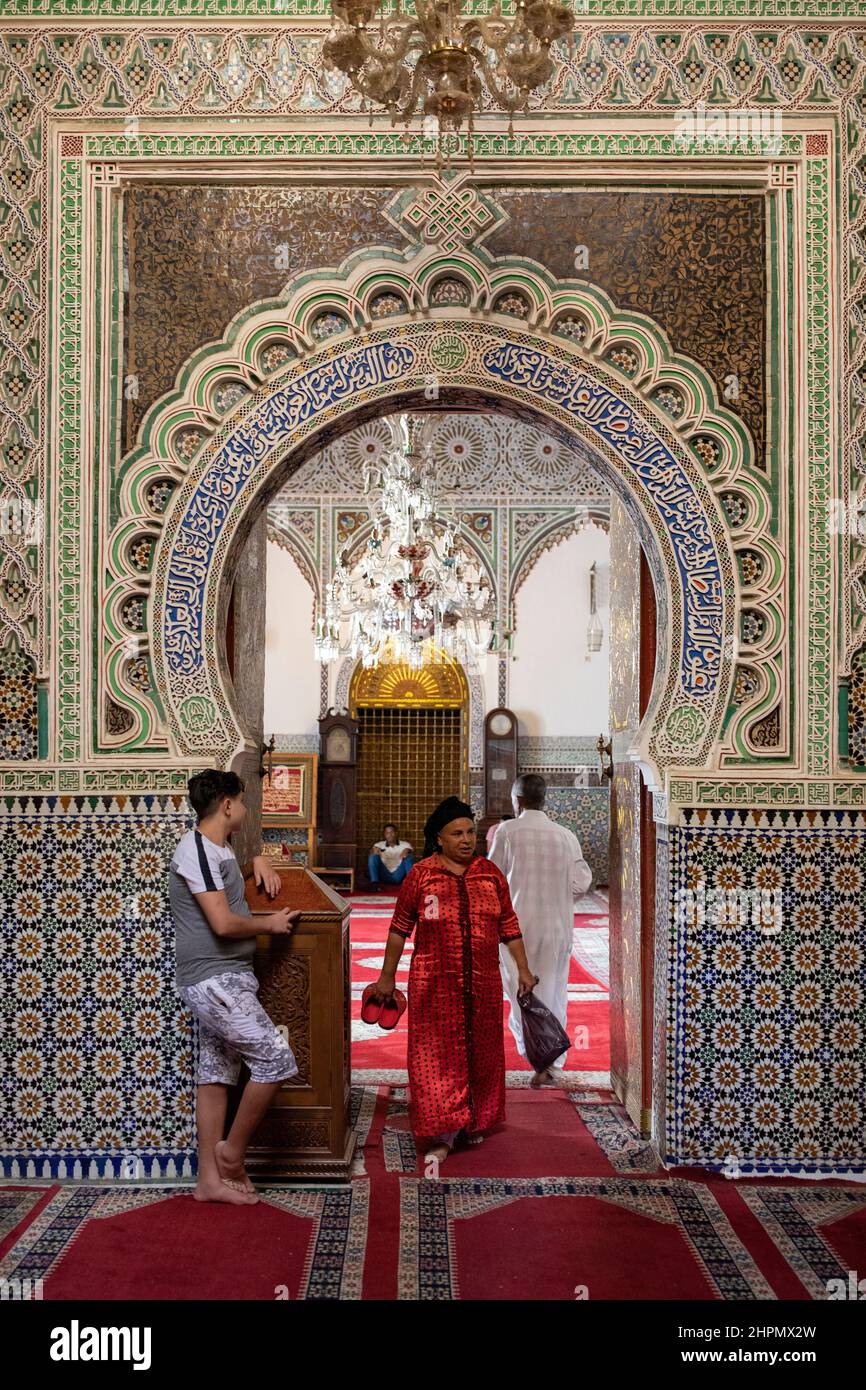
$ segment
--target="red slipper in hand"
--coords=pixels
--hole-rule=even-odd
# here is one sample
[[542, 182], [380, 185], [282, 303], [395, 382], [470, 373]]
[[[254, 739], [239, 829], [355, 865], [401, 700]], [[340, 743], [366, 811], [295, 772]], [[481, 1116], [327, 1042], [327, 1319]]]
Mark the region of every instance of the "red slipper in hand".
[[379, 1026], [385, 1030], [391, 1030], [395, 1027], [407, 1006], [406, 996], [396, 988], [392, 998], [384, 1002], [378, 1020]]
[[383, 1002], [371, 998], [376, 989], [376, 984], [370, 984], [363, 990], [360, 1016], [362, 1021], [367, 1024], [374, 1024], [379, 1022], [383, 1007]]

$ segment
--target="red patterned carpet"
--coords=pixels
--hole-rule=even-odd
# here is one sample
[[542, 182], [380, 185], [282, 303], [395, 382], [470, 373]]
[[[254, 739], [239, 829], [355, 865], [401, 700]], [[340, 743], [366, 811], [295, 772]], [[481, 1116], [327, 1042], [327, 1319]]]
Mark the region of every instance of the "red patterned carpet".
[[827, 1281], [866, 1267], [866, 1188], [862, 1184], [725, 1178], [695, 1170], [664, 1171], [608, 1092], [509, 1090], [507, 1123], [478, 1147], [455, 1152], [437, 1177], [425, 1176], [408, 1133], [404, 1089], [382, 1085], [353, 1088], [353, 1112], [360, 1146], [352, 1181], [344, 1187], [265, 1189], [256, 1207], [204, 1206], [182, 1191], [129, 1186], [0, 1187], [0, 1278], [42, 1279], [44, 1300], [112, 1299], [167, 1300], [213, 1299], [530, 1300], [798, 1300], [827, 1298]]
[[391, 911], [384, 896], [353, 900], [353, 1117], [358, 1145], [352, 1181], [343, 1187], [261, 1188], [261, 1203], [251, 1208], [200, 1205], [184, 1189], [137, 1186], [0, 1186], [0, 1279], [41, 1280], [44, 1300], [342, 1299], [347, 1300], [798, 1300], [827, 1298], [827, 1281], [866, 1267], [866, 1185], [850, 1183], [745, 1178], [735, 1181], [699, 1170], [664, 1170], [603, 1083], [609, 1063], [606, 902], [595, 894], [579, 905], [570, 981], [569, 1032], [585, 1028], [588, 1045], [568, 1058], [574, 1090], [533, 1092], [520, 1084], [529, 1076], [506, 1026], [506, 1068], [514, 1074], [507, 1095], [507, 1122], [478, 1147], [458, 1149], [437, 1174], [425, 1173], [409, 1129], [405, 1082], [405, 1023], [392, 1035], [365, 1028], [358, 1018], [361, 990], [378, 974]]
[[[579, 904], [581, 911], [575, 914], [575, 936], [569, 979], [568, 1031], [575, 1044], [568, 1054], [565, 1070], [596, 1074], [587, 1079], [598, 1083], [609, 1070], [608, 916], [606, 898], [593, 892]], [[352, 1069], [358, 1080], [375, 1081], [380, 1073], [406, 1069], [406, 1014], [392, 1033], [360, 1021], [361, 991], [379, 977], [396, 891], [376, 895], [353, 894], [351, 926], [352, 960]], [[527, 1063], [519, 1055], [507, 1023], [509, 1008], [503, 1000], [503, 1018], [507, 1071], [528, 1071]], [[404, 951], [396, 982], [405, 990], [410, 966], [412, 945], [409, 941]]]

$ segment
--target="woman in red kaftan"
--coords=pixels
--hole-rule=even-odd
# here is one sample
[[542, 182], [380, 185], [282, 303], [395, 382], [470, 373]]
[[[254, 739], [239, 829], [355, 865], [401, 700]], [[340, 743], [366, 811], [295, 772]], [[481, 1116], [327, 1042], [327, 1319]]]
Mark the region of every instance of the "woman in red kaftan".
[[512, 906], [506, 878], [492, 862], [475, 854], [475, 829], [470, 807], [451, 797], [434, 812], [425, 830], [429, 854], [415, 865], [401, 885], [375, 997], [387, 998], [393, 994], [396, 968], [406, 940], [415, 932], [408, 996], [408, 1063], [410, 1120], [417, 1139], [433, 1140], [437, 1158], [444, 1158], [461, 1130], [471, 1142], [505, 1118], [505, 1078], [500, 942], [506, 943], [518, 966], [520, 993], [537, 983], [528, 968], [519, 924]]

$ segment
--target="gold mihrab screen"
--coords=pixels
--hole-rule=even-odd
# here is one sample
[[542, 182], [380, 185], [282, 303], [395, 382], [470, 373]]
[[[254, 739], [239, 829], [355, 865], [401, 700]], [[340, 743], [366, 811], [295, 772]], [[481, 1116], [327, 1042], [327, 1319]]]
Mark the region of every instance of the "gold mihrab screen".
[[462, 711], [458, 708], [407, 709], [383, 707], [358, 707], [359, 747], [357, 782], [358, 847], [357, 870], [366, 874], [367, 856], [372, 845], [383, 837], [383, 824], [391, 820], [398, 826], [401, 837], [412, 844], [416, 860], [423, 856], [423, 826], [434, 808], [446, 797], [462, 794]]

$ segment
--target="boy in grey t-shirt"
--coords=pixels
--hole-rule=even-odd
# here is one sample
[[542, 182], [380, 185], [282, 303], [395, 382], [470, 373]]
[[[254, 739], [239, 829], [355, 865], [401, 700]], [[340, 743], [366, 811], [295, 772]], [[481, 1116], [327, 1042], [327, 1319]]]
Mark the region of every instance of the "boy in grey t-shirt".
[[[198, 826], [181, 839], [172, 858], [169, 873], [169, 898], [176, 935], [176, 980], [179, 993], [196, 1017], [198, 1036], [197, 1098], [198, 1178], [195, 1195], [199, 1200], [249, 1204], [259, 1201], [244, 1167], [247, 1145], [282, 1082], [298, 1070], [291, 1048], [256, 998], [258, 984], [252, 965], [256, 934], [284, 935], [292, 930], [301, 913], [283, 909], [265, 917], [252, 917], [245, 899], [244, 880], [252, 875], [273, 896], [280, 888], [280, 877], [264, 858], [258, 855], [244, 873], [226, 839], [244, 819], [243, 783], [235, 773], [208, 770], [189, 780], [189, 799], [198, 817]], [[243, 1059], [251, 1072], [228, 1136], [224, 1138], [228, 1087], [236, 1083]]]

